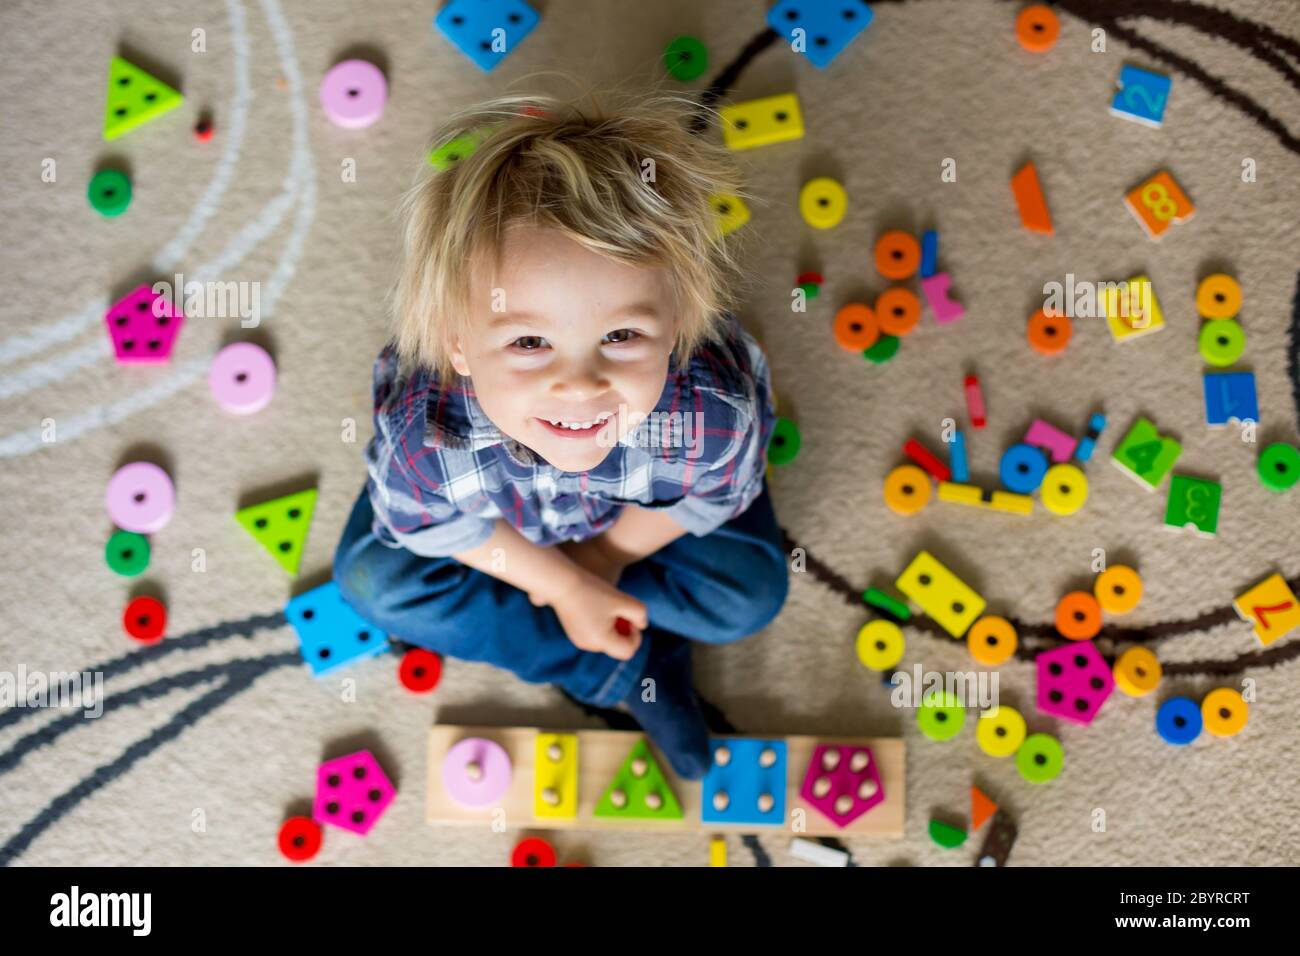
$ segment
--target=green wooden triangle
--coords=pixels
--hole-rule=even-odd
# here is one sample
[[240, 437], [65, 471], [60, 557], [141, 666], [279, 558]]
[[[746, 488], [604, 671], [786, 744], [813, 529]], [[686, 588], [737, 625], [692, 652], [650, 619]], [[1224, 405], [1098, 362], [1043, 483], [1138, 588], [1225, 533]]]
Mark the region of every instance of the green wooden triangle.
[[291, 575], [297, 574], [317, 496], [317, 489], [313, 488], [247, 507], [238, 511], [234, 517], [279, 563]]
[[[616, 775], [600, 799], [594, 811], [594, 816], [598, 818], [627, 819], [683, 819], [683, 812], [669, 784], [643, 737], [633, 747]], [[658, 797], [659, 807], [653, 807], [654, 797]]]
[[181, 93], [121, 57], [115, 56], [111, 59], [105, 107], [103, 136], [106, 141], [116, 139], [135, 128], [156, 118], [180, 105], [184, 99]]

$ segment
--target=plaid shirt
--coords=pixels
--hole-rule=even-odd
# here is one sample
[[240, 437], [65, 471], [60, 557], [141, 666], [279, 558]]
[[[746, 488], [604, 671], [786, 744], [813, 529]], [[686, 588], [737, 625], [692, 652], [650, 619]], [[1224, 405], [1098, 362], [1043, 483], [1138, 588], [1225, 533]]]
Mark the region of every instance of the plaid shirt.
[[579, 473], [561, 471], [521, 444], [504, 436], [485, 415], [467, 379], [445, 386], [425, 368], [403, 376], [391, 344], [381, 353], [374, 369], [375, 435], [366, 450], [375, 535], [382, 541], [428, 557], [450, 555], [481, 545], [492, 533], [496, 519], [504, 518], [526, 538], [541, 545], [591, 538], [612, 525], [626, 503], [661, 510], [693, 535], [705, 535], [746, 510], [762, 490], [768, 442], [775, 422], [767, 361], [758, 345], [730, 315], [722, 342], [700, 347], [684, 369], [671, 362], [664, 390], [646, 425], [629, 433], [596, 468]]

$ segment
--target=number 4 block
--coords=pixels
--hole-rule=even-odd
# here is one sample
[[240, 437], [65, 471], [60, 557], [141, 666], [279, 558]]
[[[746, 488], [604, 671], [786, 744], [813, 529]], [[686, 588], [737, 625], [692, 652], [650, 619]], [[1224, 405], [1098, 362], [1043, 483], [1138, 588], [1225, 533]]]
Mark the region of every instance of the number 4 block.
[[1262, 645], [1268, 645], [1300, 626], [1300, 603], [1281, 574], [1274, 574], [1235, 599], [1233, 605], [1238, 615], [1244, 620], [1253, 624], [1255, 633]]
[[1149, 491], [1154, 491], [1172, 468], [1181, 453], [1181, 445], [1173, 439], [1160, 436], [1154, 424], [1146, 418], [1139, 417], [1112, 455], [1112, 462], [1123, 472]]

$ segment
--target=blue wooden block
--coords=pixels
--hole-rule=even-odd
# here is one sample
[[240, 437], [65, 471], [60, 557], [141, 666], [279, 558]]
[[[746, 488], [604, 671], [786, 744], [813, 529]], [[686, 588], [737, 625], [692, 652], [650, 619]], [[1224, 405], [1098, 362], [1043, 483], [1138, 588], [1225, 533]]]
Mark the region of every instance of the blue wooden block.
[[448, 39], [485, 72], [491, 72], [535, 28], [540, 18], [537, 12], [523, 0], [452, 0], [435, 17], [434, 24]]
[[928, 278], [934, 276], [937, 271], [938, 237], [937, 230], [925, 230], [922, 237], [922, 250], [920, 270], [920, 278]]
[[1233, 420], [1242, 423], [1249, 421], [1259, 423], [1259, 413], [1254, 372], [1229, 372], [1225, 373], [1204, 373], [1203, 382], [1207, 424], [1212, 427], [1224, 426]]
[[1009, 491], [1026, 495], [1030, 494], [1040, 485], [1048, 467], [1047, 458], [1043, 451], [1028, 444], [1021, 443], [1010, 446], [1004, 453], [1000, 461], [1000, 478], [1003, 484]]
[[1099, 413], [1094, 413], [1089, 420], [1086, 435], [1079, 441], [1075, 451], [1075, 458], [1083, 464], [1089, 461], [1095, 449], [1095, 446], [1106, 426], [1107, 420], [1105, 416]]
[[[785, 820], [785, 799], [787, 784], [787, 746], [784, 740], [741, 738], [728, 738], [711, 740], [712, 762], [702, 784], [702, 821], [714, 823], [782, 826]], [[770, 797], [770, 806], [764, 811], [760, 803]], [[725, 803], [719, 799], [719, 794], [725, 794]], [[768, 765], [763, 767], [765, 751]]]
[[285, 615], [299, 636], [301, 653], [315, 676], [323, 676], [354, 662], [378, 655], [388, 649], [387, 634], [363, 619], [344, 600], [335, 582], [330, 582], [293, 598], [285, 608]]
[[823, 69], [871, 23], [874, 13], [864, 0], [782, 0], [769, 10], [767, 18], [769, 25], [801, 52], [819, 69]]
[[1119, 87], [1111, 101], [1110, 112], [1114, 115], [1157, 128], [1161, 127], [1171, 87], [1171, 79], [1167, 76], [1133, 66], [1126, 65], [1121, 68], [1118, 82]]
[[955, 430], [950, 447], [950, 468], [952, 475], [951, 481], [958, 483], [969, 483], [969, 470], [964, 435], [960, 430]]

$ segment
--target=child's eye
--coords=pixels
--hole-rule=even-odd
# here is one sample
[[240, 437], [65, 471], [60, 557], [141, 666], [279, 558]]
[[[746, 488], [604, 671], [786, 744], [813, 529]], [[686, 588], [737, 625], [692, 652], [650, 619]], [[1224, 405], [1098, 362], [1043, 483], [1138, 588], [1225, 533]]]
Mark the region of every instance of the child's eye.
[[526, 351], [533, 351], [541, 348], [545, 345], [545, 340], [537, 336], [523, 336], [515, 340], [512, 344], [513, 347]]
[[629, 329], [620, 329], [611, 332], [606, 335], [603, 340], [604, 343], [615, 344], [631, 341], [640, 336], [639, 333]]

